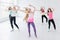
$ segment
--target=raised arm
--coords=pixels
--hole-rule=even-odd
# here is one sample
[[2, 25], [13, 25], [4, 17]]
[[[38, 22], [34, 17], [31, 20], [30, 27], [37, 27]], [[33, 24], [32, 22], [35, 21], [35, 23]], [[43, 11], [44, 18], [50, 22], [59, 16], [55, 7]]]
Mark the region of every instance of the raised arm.
[[29, 6], [34, 8], [33, 12], [37, 11], [36, 10], [36, 9], [33, 5], [29, 5]]
[[15, 7], [17, 7], [17, 11], [21, 11], [24, 12], [26, 11], [19, 8], [21, 7], [17, 6]]
[[21, 9], [19, 10], [25, 13], [28, 13], [28, 8], [26, 7], [23, 8], [26, 10], [21, 10]]
[[25, 10], [21, 10], [20, 8], [20, 11], [25, 12]]
[[52, 11], [54, 11], [53, 7], [52, 9], [51, 7]]
[[16, 11], [19, 11], [20, 9], [20, 7], [16, 5], [13, 5], [17, 8]]

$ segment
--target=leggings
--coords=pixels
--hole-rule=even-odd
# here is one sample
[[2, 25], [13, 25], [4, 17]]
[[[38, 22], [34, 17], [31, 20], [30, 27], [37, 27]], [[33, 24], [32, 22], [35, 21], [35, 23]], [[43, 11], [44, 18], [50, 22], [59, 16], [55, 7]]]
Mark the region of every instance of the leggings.
[[43, 22], [43, 18], [47, 19], [46, 20], [46, 23], [48, 21], [47, 17], [44, 15], [42, 15], [42, 24]]
[[38, 36], [36, 34], [36, 30], [34, 22], [28, 22], [28, 27], [29, 37], [30, 35], [30, 23], [32, 25], [34, 30], [35, 36]]
[[51, 21], [53, 25], [55, 30], [56, 30], [56, 26], [54, 20], [52, 19], [48, 21], [49, 27], [48, 27], [50, 30]]
[[13, 24], [13, 22], [15, 26], [19, 29], [18, 25], [16, 23], [16, 17], [11, 17], [13, 16], [9, 15], [11, 25], [12, 29], [14, 29]]

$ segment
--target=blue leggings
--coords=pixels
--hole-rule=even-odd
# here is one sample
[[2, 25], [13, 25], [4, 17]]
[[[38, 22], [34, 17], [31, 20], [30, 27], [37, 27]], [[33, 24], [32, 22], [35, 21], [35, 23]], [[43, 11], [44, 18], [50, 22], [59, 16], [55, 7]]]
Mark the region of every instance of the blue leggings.
[[35, 35], [36, 37], [36, 30], [34, 22], [28, 22], [28, 27], [29, 37], [31, 35], [30, 32], [30, 23], [32, 25], [34, 30]]

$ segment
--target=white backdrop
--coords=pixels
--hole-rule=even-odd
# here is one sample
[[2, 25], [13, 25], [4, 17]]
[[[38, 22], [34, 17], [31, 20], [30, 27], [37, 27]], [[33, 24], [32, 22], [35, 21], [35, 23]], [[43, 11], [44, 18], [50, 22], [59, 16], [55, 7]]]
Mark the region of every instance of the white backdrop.
[[[59, 3], [60, 5], [60, 0], [0, 0], [0, 40], [60, 40], [59, 36], [60, 38], [60, 24], [59, 26], [60, 22], [60, 18], [58, 17], [60, 17], [59, 12], [60, 14], [60, 7]], [[30, 4], [31, 4], [37, 8], [38, 9], [42, 6], [44, 6], [47, 11], [47, 7], [48, 9], [49, 7], [54, 8], [54, 19], [56, 24], [57, 30], [55, 31], [53, 31], [53, 27], [51, 24], [51, 28], [52, 32], [48, 32], [48, 23], [45, 23], [45, 21], [42, 25], [41, 20], [41, 16], [40, 12], [36, 11], [35, 14], [34, 19], [35, 17], [35, 24], [37, 31], [38, 38], [35, 38], [34, 36], [34, 32], [32, 26], [31, 28], [31, 32], [32, 36], [30, 39], [28, 36], [27, 25], [25, 21], [23, 21], [23, 19], [25, 15], [23, 12], [19, 12], [17, 13], [19, 17], [18, 16], [16, 21], [19, 27], [20, 27], [20, 31], [17, 31], [16, 27], [14, 26], [15, 27], [15, 31], [14, 32], [10, 32], [11, 30], [11, 28], [9, 20], [9, 13], [6, 9], [10, 6], [12, 6], [14, 4], [15, 5], [17, 5], [21, 7], [23, 10], [23, 7], [25, 7], [29, 5]], [[13, 4], [12, 4], [12, 3], [13, 3]]]

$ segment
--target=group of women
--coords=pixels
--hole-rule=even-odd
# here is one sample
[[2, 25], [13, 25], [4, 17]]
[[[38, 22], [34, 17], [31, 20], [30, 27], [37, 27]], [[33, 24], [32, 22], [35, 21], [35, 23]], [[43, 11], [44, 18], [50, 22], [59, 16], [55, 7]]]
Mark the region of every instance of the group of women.
[[[18, 25], [16, 24], [16, 14], [17, 14], [18, 10], [25, 13], [26, 14], [24, 18], [25, 21], [25, 20], [28, 26], [28, 33], [29, 33], [29, 38], [32, 35], [30, 34], [30, 23], [31, 24], [34, 30], [34, 33], [35, 33], [35, 37], [37, 37], [37, 34], [36, 34], [36, 28], [35, 28], [35, 24], [34, 24], [34, 13], [35, 13], [35, 11], [38, 11], [41, 12], [42, 15], [41, 15], [41, 18], [42, 18], [42, 24], [45, 21], [43, 19], [45, 18], [47, 23], [48, 22], [48, 25], [49, 25], [48, 27], [50, 29], [51, 22], [54, 25], [54, 29], [56, 30], [56, 26], [53, 18], [53, 10], [50, 8], [48, 8], [46, 13], [44, 7], [41, 8], [40, 10], [36, 10], [36, 8], [33, 6], [32, 5], [29, 5], [30, 7], [34, 8], [34, 10], [32, 11], [32, 9], [27, 7], [25, 8], [25, 10], [21, 10], [19, 6], [18, 9], [16, 9], [16, 6], [13, 6], [13, 7], [9, 7], [8, 10], [10, 14], [9, 13], [10, 23], [11, 23], [12, 31], [14, 31], [13, 22], [17, 28], [19, 29]], [[47, 14], [47, 16], [45, 14]], [[47, 17], [48, 16], [48, 17]]]

